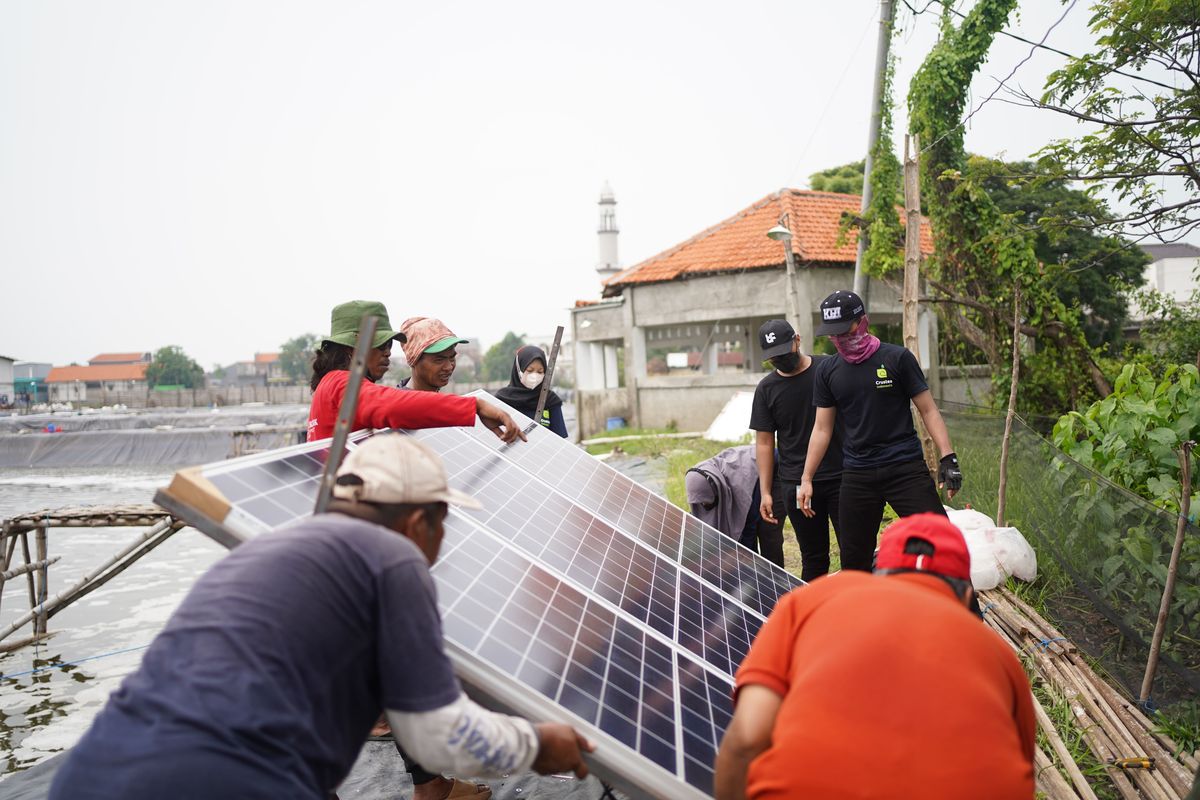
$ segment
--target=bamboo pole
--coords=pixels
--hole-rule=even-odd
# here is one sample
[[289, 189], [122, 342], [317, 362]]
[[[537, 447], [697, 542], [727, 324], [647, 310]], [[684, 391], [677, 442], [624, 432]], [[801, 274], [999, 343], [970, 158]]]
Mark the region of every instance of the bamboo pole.
[[1015, 411], [1019, 378], [1020, 351], [1019, 344], [1020, 340], [1019, 331], [1021, 286], [1017, 282], [1014, 291], [1012, 366], [1010, 391], [1001, 450], [996, 524], [1001, 527], [1005, 526], [1007, 473], [1012, 428]]
[[1181, 501], [1176, 534], [1169, 562], [1166, 579], [1145, 672], [1139, 696], [1139, 704], [1146, 705], [1149, 700], [1173, 595], [1182, 547], [1186, 533], [1192, 488], [1190, 456], [1196, 442], [1188, 441], [1182, 444], [1177, 454], [1181, 469], [1180, 481], [1181, 485]]
[[1038, 725], [1047, 739], [1079, 795], [1083, 800], [1099, 800], [1072, 756], [1047, 713], [1040, 703], [1034, 701], [1034, 710]]
[[69, 589], [45, 601], [44, 607], [34, 605], [29, 611], [0, 632], [0, 640], [4, 639], [44, 611], [52, 612], [66, 600], [99, 576], [116, 563], [137, 549], [148, 540], [161, 534], [166, 530], [171, 529], [174, 524], [172, 520], [164, 520], [138, 536], [138, 538], [114, 556], [86, 575]]
[[[44, 565], [37, 571], [38, 601], [43, 610], [38, 616], [35, 625], [35, 633], [42, 634], [46, 633], [47, 618], [44, 609], [45, 601], [48, 595], [48, 565]], [[47, 528], [44, 523], [35, 531], [35, 539], [36, 557], [40, 563], [45, 564], [48, 553]]]
[[0, 588], [2, 588], [4, 582], [10, 579], [34, 570], [38, 570], [55, 563], [61, 560], [61, 556], [55, 556], [43, 561], [38, 561], [22, 565], [0, 573]]
[[[26, 573], [29, 605], [32, 610], [37, 605], [36, 596], [36, 590], [33, 573], [31, 571]], [[32, 562], [28, 540], [27, 531], [21, 530], [20, 535], [22, 553], [26, 564]], [[38, 634], [35, 623], [33, 633]], [[6, 638], [7, 632], [0, 639]]]

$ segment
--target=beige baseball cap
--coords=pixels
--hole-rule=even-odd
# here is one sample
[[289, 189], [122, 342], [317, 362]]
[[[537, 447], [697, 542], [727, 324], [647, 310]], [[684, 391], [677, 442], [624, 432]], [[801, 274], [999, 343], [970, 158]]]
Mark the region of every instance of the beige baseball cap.
[[471, 496], [449, 487], [446, 473], [440, 458], [430, 449], [408, 435], [397, 433], [385, 433], [371, 437], [349, 453], [338, 471], [333, 493], [335, 499], [390, 504], [417, 504], [444, 502], [471, 509], [479, 509], [483, 506]]

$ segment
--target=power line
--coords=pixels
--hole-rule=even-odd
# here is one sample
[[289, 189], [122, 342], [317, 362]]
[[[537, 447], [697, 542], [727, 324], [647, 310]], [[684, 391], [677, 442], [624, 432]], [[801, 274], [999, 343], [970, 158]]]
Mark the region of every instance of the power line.
[[854, 50], [847, 59], [840, 76], [830, 93], [823, 109], [815, 124], [811, 128], [810, 136], [802, 149], [795, 165], [789, 174], [786, 185], [790, 186], [803, 164], [805, 158], [818, 132], [833, 103], [834, 98], [838, 96], [841, 86], [852, 64], [856, 61], [858, 53], [872, 24], [876, 20], [875, 10], [873, 9], [864, 27]]
[[[1032, 46], [1038, 49], [1042, 49], [1075, 60], [1097, 62], [1090, 56], [1081, 57], [1070, 53], [1044, 44], [1044, 37], [1042, 42], [1035, 42], [1005, 30], [999, 30], [999, 34]], [[899, 0], [916, 16], [924, 15], [934, 3], [942, 4], [949, 12], [964, 20], [968, 17], [951, 6], [947, 0], [929, 0], [924, 8], [919, 11], [912, 6], [908, 0]], [[1178, 88], [1144, 76], [1126, 72], [1113, 68], [1108, 71], [1113, 74], [1149, 83], [1177, 93]]]

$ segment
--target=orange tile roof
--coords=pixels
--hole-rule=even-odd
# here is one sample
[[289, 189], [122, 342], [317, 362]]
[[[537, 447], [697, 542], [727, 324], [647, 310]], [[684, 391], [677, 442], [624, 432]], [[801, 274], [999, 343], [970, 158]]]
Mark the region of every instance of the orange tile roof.
[[135, 352], [131, 353], [106, 353], [98, 354], [89, 361], [91, 365], [130, 363], [142, 363], [145, 359], [147, 353], [141, 352]]
[[[801, 267], [810, 265], [853, 264], [856, 256], [857, 231], [847, 230], [844, 243], [838, 243], [842, 214], [860, 214], [861, 196], [803, 190], [785, 189], [774, 193], [684, 242], [610, 277], [605, 283], [605, 295], [616, 294], [621, 287], [632, 284], [671, 281], [696, 274], [780, 267], [784, 261], [781, 244], [766, 237], [766, 233], [787, 212], [792, 233], [792, 248]], [[926, 256], [933, 252], [932, 236], [926, 220], [921, 227], [921, 249]]]
[[600, 301], [594, 300], [587, 300], [577, 299], [574, 303], [574, 308], [582, 308], [591, 306], [596, 304]]
[[255, 353], [255, 363], [268, 364], [279, 360], [279, 353]]
[[74, 366], [52, 367], [46, 379], [46, 383], [60, 383], [78, 381], [88, 382], [144, 380], [147, 364], [103, 364], [92, 366]]

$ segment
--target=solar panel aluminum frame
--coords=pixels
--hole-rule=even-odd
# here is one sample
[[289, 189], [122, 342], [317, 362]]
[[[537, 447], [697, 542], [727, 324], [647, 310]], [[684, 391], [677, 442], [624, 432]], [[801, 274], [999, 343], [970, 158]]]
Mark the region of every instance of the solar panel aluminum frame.
[[652, 800], [712, 800], [707, 795], [644, 758], [631, 753], [626, 745], [572, 714], [539, 693], [514, 683], [511, 676], [482, 661], [450, 640], [446, 640], [446, 649], [466, 693], [479, 704], [494, 711], [519, 716], [530, 720], [561, 722], [572, 726], [596, 744], [596, 751], [585, 756], [590, 772], [632, 798]]
[[[480, 704], [498, 711], [517, 714], [532, 719], [559, 720], [572, 725], [599, 745], [600, 754], [590, 754], [587, 760], [594, 773], [635, 797], [704, 799], [706, 794], [683, 780], [681, 776], [659, 766], [618, 740], [529, 687], [514, 682], [512, 676], [447, 638], [447, 652], [466, 691]], [[205, 477], [281, 460], [298, 454], [317, 453], [329, 446], [329, 440], [288, 447], [229, 462], [181, 472], [192, 473], [186, 480], [158, 492], [155, 501], [229, 549], [271, 528], [266, 521], [245, 513], [226, 497], [223, 491]], [[359, 431], [346, 446], [352, 449], [372, 432]], [[478, 527], [479, 521], [463, 514], [466, 523]], [[690, 658], [696, 657], [673, 645], [677, 652]], [[506, 543], [525, 558], [537, 559]], [[528, 469], [519, 464], [512, 464], [516, 470]], [[508, 447], [500, 443], [499, 449], [502, 454]], [[462, 431], [469, 436], [482, 432]]]

